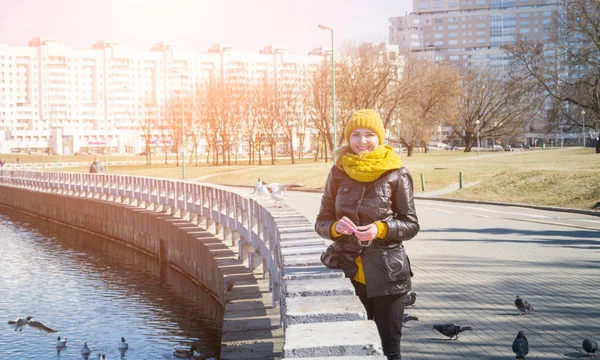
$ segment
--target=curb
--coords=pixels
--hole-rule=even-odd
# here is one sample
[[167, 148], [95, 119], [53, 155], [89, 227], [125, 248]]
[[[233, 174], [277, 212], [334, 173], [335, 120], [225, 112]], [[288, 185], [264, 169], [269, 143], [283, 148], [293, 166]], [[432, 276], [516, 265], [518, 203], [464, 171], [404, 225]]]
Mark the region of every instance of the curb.
[[[508, 206], [550, 211], [572, 213], [596, 216], [600, 217], [600, 210], [591, 210], [571, 208], [564, 208], [552, 206], [523, 204], [519, 203], [498, 202], [482, 200], [454, 199], [454, 198], [426, 196], [415, 194], [413, 198], [421, 200], [439, 201], [461, 203], [466, 203], [486, 205]], [[297, 189], [299, 188], [287, 191], [315, 193], [322, 193], [322, 190], [308, 189]], [[255, 186], [239, 185], [220, 185], [222, 186], [226, 186], [252, 189]]]

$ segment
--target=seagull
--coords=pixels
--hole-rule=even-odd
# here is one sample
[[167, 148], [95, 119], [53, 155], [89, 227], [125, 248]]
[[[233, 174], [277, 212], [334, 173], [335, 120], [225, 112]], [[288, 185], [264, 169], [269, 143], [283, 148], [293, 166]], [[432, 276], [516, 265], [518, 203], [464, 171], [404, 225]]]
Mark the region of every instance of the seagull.
[[407, 294], [405, 302], [405, 306], [411, 306], [415, 304], [417, 295], [415, 292], [409, 292], [411, 293]]
[[178, 358], [186, 358], [184, 359], [191, 358], [199, 358], [204, 357], [204, 355], [196, 351], [196, 347], [193, 345], [188, 349], [190, 350], [183, 348], [179, 348], [175, 350], [173, 355]]
[[33, 320], [29, 320], [27, 324], [27, 325], [42, 331], [50, 333], [55, 333], [58, 331], [47, 326], [41, 322]]
[[8, 324], [14, 324], [15, 326], [15, 331], [17, 330], [22, 331], [23, 326], [29, 324], [27, 323], [31, 320], [32, 316], [26, 316], [28, 317], [24, 318], [19, 317], [14, 320], [12, 320], [8, 321]]
[[523, 331], [519, 331], [519, 332], [512, 345], [512, 349], [513, 351], [516, 355], [516, 359], [525, 359], [525, 357], [528, 353], [529, 352], [529, 348], [528, 341]]
[[127, 350], [128, 348], [128, 344], [123, 336], [121, 339], [121, 341], [118, 346], [118, 349], [121, 350]]
[[587, 338], [583, 340], [583, 344], [582, 345], [585, 352], [586, 350], [586, 356], [588, 356], [592, 353], [591, 357], [595, 359], [595, 353], [598, 349], [598, 344], [595, 340]]
[[418, 317], [410, 315], [411, 314], [405, 313], [404, 312], [403, 320], [403, 324], [405, 324], [410, 321], [418, 321], [419, 319]]
[[447, 336], [451, 341], [454, 336], [456, 341], [457, 339], [458, 341], [458, 336], [461, 332], [469, 330], [472, 330], [472, 327], [468, 326], [460, 327], [462, 326], [455, 325], [452, 323], [447, 323], [445, 324], [437, 324], [433, 325], [433, 330], [436, 330], [442, 334], [446, 336]]
[[251, 195], [255, 195], [259, 196], [260, 200], [262, 201], [266, 200], [269, 195], [270, 195], [269, 190], [265, 187], [266, 183], [259, 178], [258, 177], [258, 182], [255, 186]]
[[85, 356], [89, 356], [91, 353], [91, 351], [87, 345], [87, 342], [84, 342], [84, 345], [81, 351], [81, 354]]
[[520, 315], [525, 315], [527, 314], [534, 309], [532, 305], [526, 300], [522, 298], [518, 295], [515, 300], [515, 306], [519, 309], [520, 313]]
[[270, 194], [271, 198], [275, 200], [275, 206], [276, 208], [279, 201], [281, 204], [279, 207], [283, 206], [283, 201], [285, 198], [284, 194], [288, 190], [294, 188], [300, 187], [304, 187], [304, 184], [284, 184], [274, 183], [270, 183], [265, 186], [272, 192]]
[[63, 348], [61, 347], [66, 347], [67, 343], [67, 338], [61, 339], [60, 335], [59, 337], [58, 335], [57, 340], [56, 347]]

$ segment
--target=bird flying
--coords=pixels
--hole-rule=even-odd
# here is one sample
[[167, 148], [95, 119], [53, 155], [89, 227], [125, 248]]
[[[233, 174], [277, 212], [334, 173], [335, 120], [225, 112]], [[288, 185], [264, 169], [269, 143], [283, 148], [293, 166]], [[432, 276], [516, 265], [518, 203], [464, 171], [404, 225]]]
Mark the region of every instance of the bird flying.
[[521, 296], [517, 296], [515, 300], [515, 305], [518, 309], [520, 311], [520, 315], [525, 315], [527, 314], [534, 309], [532, 305], [526, 300], [525, 299], [520, 297]]
[[31, 320], [32, 316], [28, 316], [25, 318], [19, 317], [14, 320], [12, 320], [8, 321], [8, 324], [14, 324], [15, 326], [15, 331], [17, 330], [22, 331], [23, 326], [28, 324], [29, 320]]
[[516, 355], [516, 359], [525, 359], [525, 357], [528, 353], [529, 352], [529, 348], [528, 341], [523, 331], [519, 331], [519, 332], [512, 345], [512, 349], [513, 351]]
[[415, 292], [409, 292], [411, 293], [407, 294], [405, 302], [405, 306], [410, 306], [414, 305], [416, 301], [417, 295]]
[[57, 330], [51, 328], [41, 322], [33, 320], [29, 320], [29, 321], [27, 324], [27, 325], [37, 329], [44, 332], [53, 333], [57, 332]]
[[462, 326], [455, 325], [452, 323], [448, 323], [444, 324], [437, 324], [433, 325], [433, 330], [436, 330], [442, 334], [450, 338], [448, 339], [451, 340], [453, 339], [451, 338], [455, 338], [455, 340], [458, 340], [458, 335], [463, 332], [468, 330], [472, 330], [472, 327], [468, 326], [460, 327]]
[[582, 345], [585, 352], [586, 350], [586, 356], [590, 356], [590, 353], [592, 358], [595, 358], [595, 354], [598, 349], [598, 344], [595, 340], [587, 338], [585, 340], [584, 338]]
[[277, 207], [278, 203], [281, 203], [279, 207], [283, 206], [283, 202], [285, 198], [285, 192], [290, 189], [300, 187], [304, 187], [304, 184], [284, 184], [274, 183], [270, 183], [265, 186], [270, 190], [270, 195], [273, 200], [275, 200], [275, 207]]
[[27, 325], [42, 331], [50, 333], [54, 333], [58, 331], [53, 329], [38, 321], [32, 320], [33, 316], [27, 316], [26, 318], [22, 318], [20, 317], [14, 320], [8, 321], [9, 324], [14, 324], [15, 326], [15, 331], [17, 330], [22, 331], [24, 325]]

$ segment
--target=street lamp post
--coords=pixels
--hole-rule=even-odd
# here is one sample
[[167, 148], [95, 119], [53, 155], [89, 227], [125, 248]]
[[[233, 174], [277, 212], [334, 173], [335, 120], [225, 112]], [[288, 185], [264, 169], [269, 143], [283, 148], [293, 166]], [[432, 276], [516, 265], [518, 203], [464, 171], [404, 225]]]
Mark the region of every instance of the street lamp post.
[[581, 113], [583, 124], [582, 132], [583, 140], [583, 148], [587, 147], [586, 146], [585, 128], [585, 111], [583, 110], [582, 109]]
[[400, 157], [401, 151], [401, 124], [402, 124], [401, 120], [397, 120], [398, 130], [398, 135], [397, 133], [398, 139], [398, 154]]
[[[319, 24], [318, 27], [322, 30], [329, 30], [331, 33], [331, 56], [332, 78], [332, 108], [333, 130], [333, 151], [337, 146], [337, 135], [336, 112], [336, 99], [335, 76], [335, 71], [334, 48], [334, 32], [332, 27], [328, 25]], [[335, 164], [335, 157], [334, 162]]]
[[183, 86], [184, 88], [183, 79], [183, 69], [174, 68], [176, 69], [171, 69], [171, 73], [175, 73], [179, 74], [180, 78], [180, 96], [181, 118], [181, 125], [182, 147], [182, 177], [184, 180], [186, 175], [185, 162], [186, 162], [185, 157], [186, 140], [185, 133], [185, 122], [184, 109]]
[[477, 144], [477, 156], [479, 156], [480, 146], [479, 129], [480, 121], [478, 120], [475, 122], [476, 126]]

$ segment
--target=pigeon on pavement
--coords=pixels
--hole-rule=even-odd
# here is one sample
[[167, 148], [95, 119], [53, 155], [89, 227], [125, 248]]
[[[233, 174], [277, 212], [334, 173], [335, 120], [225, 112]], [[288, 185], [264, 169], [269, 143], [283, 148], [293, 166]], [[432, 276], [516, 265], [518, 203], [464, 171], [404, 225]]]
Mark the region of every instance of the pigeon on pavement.
[[598, 344], [595, 340], [587, 338], [583, 340], [583, 344], [582, 345], [585, 352], [586, 350], [586, 356], [590, 356], [592, 353], [591, 357], [595, 359], [595, 354], [598, 349]]
[[418, 317], [410, 315], [411, 314], [405, 313], [404, 312], [403, 320], [403, 324], [405, 324], [410, 321], [418, 321], [419, 319]]
[[284, 194], [288, 190], [294, 188], [300, 187], [304, 187], [304, 184], [284, 184], [274, 183], [270, 183], [265, 186], [272, 192], [270, 194], [271, 198], [275, 200], [275, 207], [277, 207], [278, 203], [281, 203], [279, 207], [283, 206], [283, 201], [285, 198]]
[[472, 327], [468, 326], [463, 326], [463, 327], [456, 325], [452, 323], [447, 323], [445, 324], [437, 324], [433, 325], [433, 329], [448, 337], [451, 341], [453, 337], [457, 340], [458, 340], [458, 335], [463, 332], [465, 331], [472, 330]]
[[405, 306], [410, 306], [414, 305], [416, 301], [417, 295], [415, 292], [409, 292], [411, 293], [407, 294], [405, 302]]
[[527, 314], [534, 309], [532, 305], [526, 300], [525, 299], [520, 297], [521, 296], [517, 296], [515, 300], [515, 305], [518, 309], [520, 311], [520, 315], [525, 315]]
[[528, 353], [529, 352], [529, 348], [528, 341], [523, 331], [519, 331], [519, 332], [512, 345], [512, 349], [513, 351], [516, 355], [516, 359], [525, 359], [525, 357]]
[[228, 292], [232, 290], [235, 284], [234, 280], [230, 278], [226, 278], [224, 281], [224, 288], [225, 292]]

